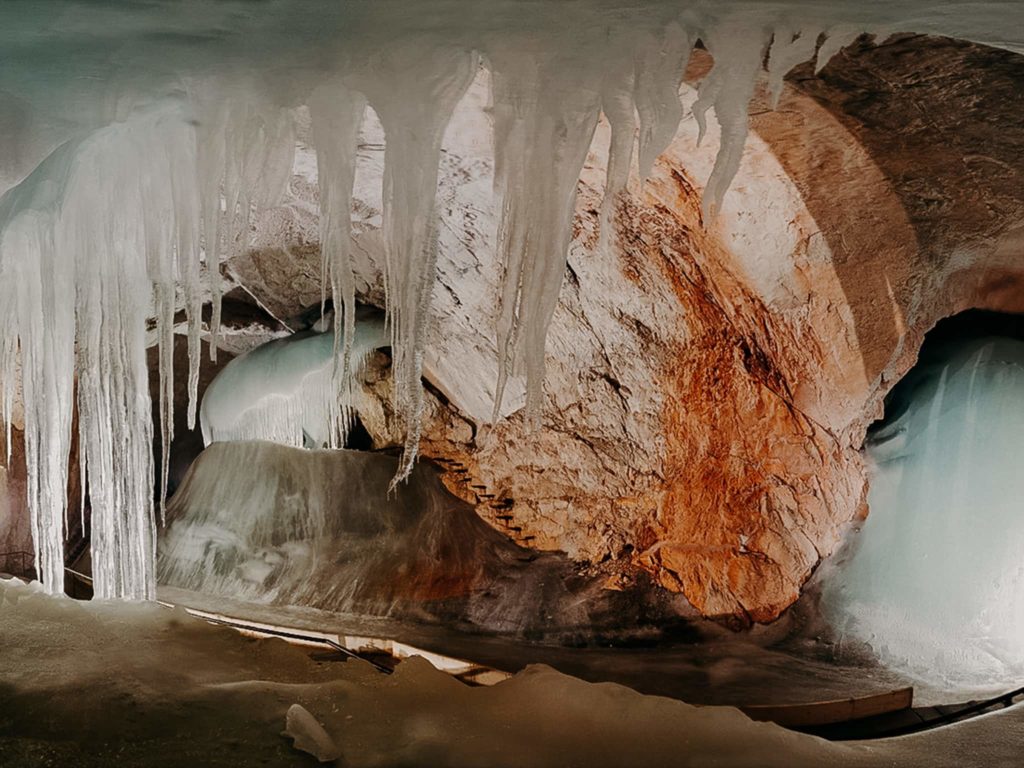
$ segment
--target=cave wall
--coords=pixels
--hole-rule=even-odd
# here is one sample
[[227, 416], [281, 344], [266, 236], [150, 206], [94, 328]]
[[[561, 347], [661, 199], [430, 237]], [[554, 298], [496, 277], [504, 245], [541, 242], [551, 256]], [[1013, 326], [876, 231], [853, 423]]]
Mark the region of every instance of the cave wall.
[[[860, 444], [888, 389], [912, 364], [922, 336], [939, 318], [969, 306], [1009, 309], [1021, 300], [1019, 250], [1022, 217], [1020, 101], [1021, 59], [1013, 54], [957, 41], [903, 36], [878, 45], [864, 38], [840, 53], [819, 75], [800, 68], [787, 80], [778, 109], [772, 112], [766, 86], [759, 87], [751, 108], [751, 136], [736, 180], [715, 220], [702, 221], [698, 200], [717, 148], [714, 121], [701, 147], [689, 117], [645, 185], [634, 179], [619, 204], [608, 248], [598, 237], [609, 128], [601, 123], [580, 182], [569, 265], [548, 341], [546, 407], [542, 427], [532, 432], [521, 418], [522, 381], [514, 380], [501, 423], [488, 425], [494, 382], [495, 231], [486, 80], [481, 75], [458, 108], [445, 140], [440, 183], [441, 249], [432, 350], [424, 369], [429, 391], [422, 452], [445, 463], [447, 484], [494, 526], [531, 547], [561, 550], [608, 573], [608, 586], [620, 587], [644, 569], [707, 615], [769, 621], [793, 601], [815, 565], [835, 548], [848, 521], [867, 512]], [[230, 265], [231, 275], [278, 312], [292, 312], [319, 297], [319, 257], [310, 148], [301, 146], [290, 200], [258, 224], [257, 247]], [[364, 127], [355, 192], [354, 239], [361, 298], [382, 303], [380, 216], [381, 129], [371, 115]], [[367, 374], [367, 420], [378, 447], [398, 442], [388, 425], [386, 358]], [[681, 95], [690, 104], [711, 59], [695, 51]]]
[[3, 461], [0, 465], [0, 572], [21, 574], [30, 563], [20, 554], [34, 552], [29, 516], [27, 509], [27, 481], [22, 430], [13, 428], [11, 438], [11, 453], [8, 459], [5, 435], [0, 435], [0, 448], [3, 452]]
[[[763, 84], [751, 104], [751, 133], [739, 172], [716, 219], [703, 221], [699, 201], [719, 144], [714, 122], [700, 147], [689, 117], [645, 184], [634, 179], [615, 209], [613, 236], [599, 238], [609, 127], [602, 120], [582, 175], [566, 276], [548, 340], [546, 406], [541, 428], [529, 429], [522, 418], [523, 380], [512, 378], [499, 424], [489, 425], [496, 376], [494, 326], [500, 268], [493, 253], [496, 227], [487, 79], [482, 72], [458, 107], [445, 139], [439, 186], [440, 248], [432, 340], [424, 371], [427, 393], [422, 453], [445, 466], [444, 482], [496, 528], [528, 547], [558, 550], [606, 575], [609, 588], [621, 588], [645, 571], [707, 615], [767, 622], [791, 604], [815, 565], [835, 548], [848, 521], [867, 512], [860, 444], [887, 391], [912, 364], [923, 335], [939, 318], [968, 307], [1024, 310], [1020, 253], [1024, 241], [1023, 132], [1020, 126], [1024, 59], [1011, 53], [951, 40], [902, 36], [878, 45], [863, 38], [839, 53], [819, 75], [800, 67], [789, 77], [776, 111]], [[307, 116], [299, 109], [299, 149], [288, 196], [254, 223], [253, 247], [223, 266], [224, 287], [241, 297], [238, 321], [220, 344], [233, 354], [287, 331], [289, 319], [319, 301], [321, 264], [315, 160]], [[381, 191], [384, 133], [372, 112], [363, 127], [354, 195], [353, 242], [359, 299], [383, 306]], [[360, 417], [377, 449], [401, 444], [390, 414], [389, 357], [379, 353], [365, 373]], [[0, 552], [19, 547], [27, 528], [16, 464], [5, 475], [0, 505]], [[696, 50], [680, 94], [691, 105], [711, 59]]]

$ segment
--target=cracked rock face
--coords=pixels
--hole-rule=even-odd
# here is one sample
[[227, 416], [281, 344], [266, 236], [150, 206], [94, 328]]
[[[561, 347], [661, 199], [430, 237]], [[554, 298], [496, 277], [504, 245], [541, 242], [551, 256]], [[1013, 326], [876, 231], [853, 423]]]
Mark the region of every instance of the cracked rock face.
[[[493, 251], [497, 226], [485, 79], [479, 77], [458, 109], [445, 139], [439, 195], [440, 248], [433, 334], [424, 374], [428, 402], [421, 452], [445, 467], [444, 482], [486, 520], [523, 545], [565, 552], [608, 573], [608, 588], [622, 588], [642, 570], [687, 598], [704, 616], [770, 621], [794, 601], [815, 565], [835, 549], [848, 521], [866, 512], [864, 471], [859, 448], [885, 394], [912, 364], [923, 335], [939, 318], [971, 306], [1024, 310], [1020, 248], [1024, 209], [1020, 179], [1022, 95], [1006, 85], [1024, 79], [1022, 60], [1012, 54], [953, 41], [900, 37], [876, 47], [860, 41], [838, 55], [820, 76], [798, 70], [789, 80], [778, 110], [771, 113], [764, 88], [752, 104], [752, 132], [739, 173], [716, 220], [701, 221], [699, 199], [718, 145], [713, 128], [700, 148], [692, 120], [686, 120], [646, 185], [635, 180], [620, 199], [607, 248], [597, 237], [609, 131], [602, 122], [582, 176], [568, 270], [547, 342], [546, 408], [540, 429], [530, 430], [522, 418], [523, 381], [511, 381], [500, 423], [490, 421], [496, 373], [494, 327], [499, 268]], [[257, 222], [253, 249], [227, 264], [227, 277], [273, 317], [284, 321], [320, 299], [316, 170], [301, 114], [299, 153], [288, 199]], [[353, 240], [360, 300], [383, 305], [381, 217], [382, 130], [372, 113], [364, 124], [354, 199]], [[361, 420], [376, 448], [400, 445], [390, 410], [389, 357], [381, 352], [365, 370]], [[696, 52], [686, 79], [696, 84], [710, 66], [707, 56]], [[695, 90], [684, 84], [683, 101], [692, 102]]]

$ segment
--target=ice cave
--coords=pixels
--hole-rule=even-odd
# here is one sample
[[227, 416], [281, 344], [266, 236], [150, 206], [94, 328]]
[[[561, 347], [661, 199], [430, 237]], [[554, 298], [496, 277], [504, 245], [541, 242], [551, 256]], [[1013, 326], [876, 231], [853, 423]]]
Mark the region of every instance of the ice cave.
[[770, 0], [7, 0], [0, 12], [0, 767], [233, 766], [1020, 766], [1024, 761], [1024, 226], [1024, 1]]

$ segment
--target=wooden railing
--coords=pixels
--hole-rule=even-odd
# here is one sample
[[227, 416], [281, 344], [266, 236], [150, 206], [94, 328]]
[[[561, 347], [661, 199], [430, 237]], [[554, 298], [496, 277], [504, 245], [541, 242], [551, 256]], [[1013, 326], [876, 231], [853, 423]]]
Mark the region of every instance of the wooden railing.
[[20, 550], [0, 553], [0, 572], [9, 574], [13, 576], [35, 578], [35, 558], [32, 552]]

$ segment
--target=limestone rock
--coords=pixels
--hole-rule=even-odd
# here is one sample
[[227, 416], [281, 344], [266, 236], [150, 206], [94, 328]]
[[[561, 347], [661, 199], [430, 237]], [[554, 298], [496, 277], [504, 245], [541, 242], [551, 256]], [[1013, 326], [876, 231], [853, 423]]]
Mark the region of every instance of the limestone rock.
[[[702, 221], [698, 199], [718, 147], [713, 126], [701, 147], [689, 118], [645, 185], [634, 179], [619, 203], [607, 249], [598, 236], [609, 130], [602, 122], [581, 179], [569, 265], [548, 340], [546, 406], [542, 427], [531, 433], [522, 420], [522, 381], [513, 381], [500, 423], [489, 425], [495, 377], [494, 322], [499, 268], [494, 257], [496, 222], [485, 77], [474, 82], [446, 135], [440, 181], [440, 252], [431, 353], [425, 363], [428, 409], [421, 452], [447, 467], [446, 483], [493, 525], [522, 543], [599, 564], [626, 579], [638, 569], [649, 571], [667, 588], [681, 592], [705, 615], [768, 622], [793, 602], [814, 566], [834, 549], [847, 522], [864, 513], [865, 479], [859, 451], [866, 427], [880, 412], [883, 396], [911, 365], [923, 335], [940, 317], [971, 306], [1022, 310], [1020, 250], [1024, 203], [1020, 181], [1023, 134], [1019, 125], [1024, 59], [1011, 53], [953, 41], [900, 36], [877, 48], [861, 40], [835, 58], [819, 77], [800, 69], [789, 78], [777, 112], [768, 111], [768, 88], [760, 88], [752, 106], [752, 132], [739, 173], [715, 221]], [[316, 195], [309, 144], [303, 137], [290, 200], [257, 223], [256, 248], [228, 265], [229, 273], [278, 318], [319, 300]], [[381, 129], [372, 114], [364, 127], [354, 198], [354, 238], [360, 298], [381, 305], [383, 297], [380, 225]], [[363, 419], [377, 447], [399, 444], [390, 421], [385, 355], [368, 371]], [[686, 79], [695, 84], [711, 64], [697, 51]], [[686, 84], [683, 99], [691, 103], [696, 92]]]

